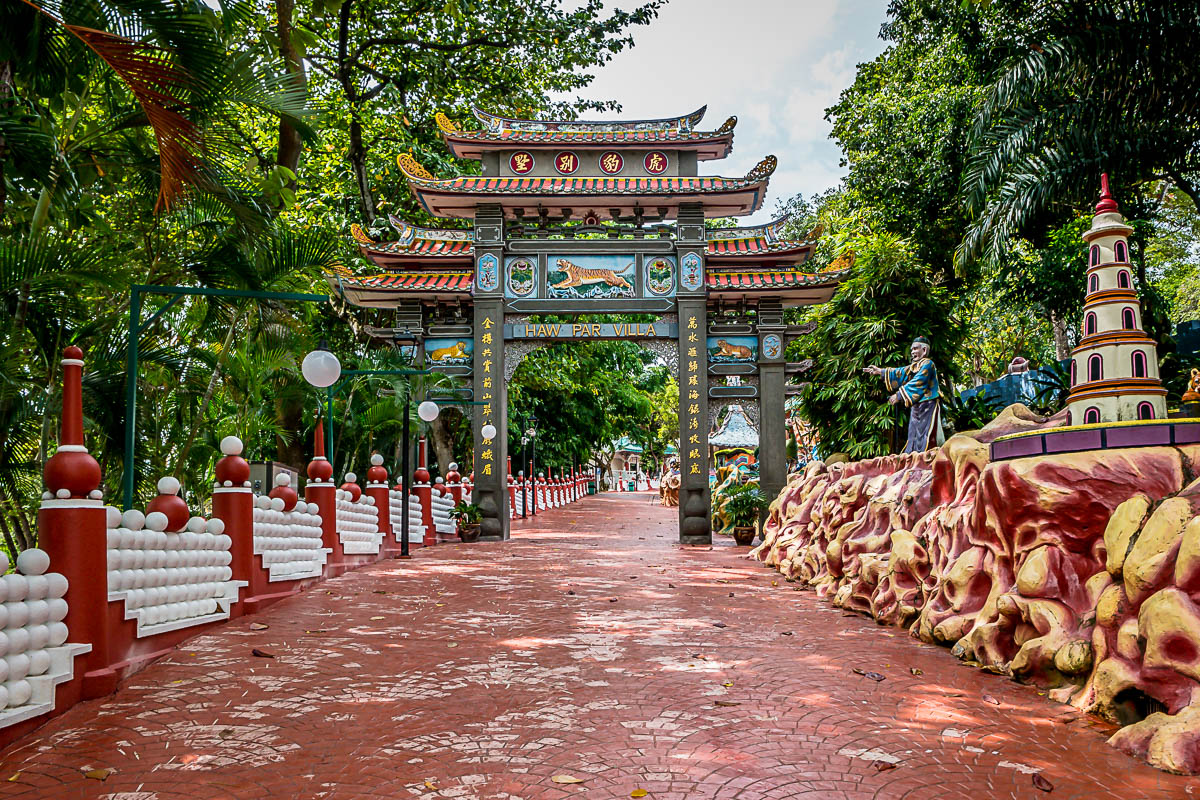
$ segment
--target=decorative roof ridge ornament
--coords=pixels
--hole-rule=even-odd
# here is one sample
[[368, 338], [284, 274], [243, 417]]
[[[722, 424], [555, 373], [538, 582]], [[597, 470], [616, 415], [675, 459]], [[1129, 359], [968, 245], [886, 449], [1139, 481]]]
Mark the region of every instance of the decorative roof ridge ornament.
[[754, 226], [739, 226], [731, 228], [717, 228], [709, 231], [708, 241], [712, 242], [723, 241], [733, 241], [745, 239], [765, 238], [769, 242], [779, 241], [779, 231], [791, 218], [790, 213], [782, 216], [763, 224]]
[[389, 214], [388, 218], [391, 225], [399, 235], [397, 242], [406, 246], [411, 244], [414, 240], [437, 241], [474, 241], [474, 230], [445, 228], [426, 228], [413, 225], [394, 215]]
[[732, 115], [714, 132], [718, 134], [723, 134], [732, 132], [737, 125], [738, 119], [736, 115]]
[[754, 181], [763, 180], [770, 177], [774, 172], [778, 164], [778, 158], [774, 155], [768, 155], [757, 164], [746, 176], [746, 181]]
[[500, 134], [509, 131], [534, 131], [538, 132], [557, 131], [578, 131], [669, 130], [689, 133], [702, 120], [707, 110], [707, 104], [689, 114], [669, 118], [634, 120], [628, 122], [593, 120], [541, 120], [523, 119], [492, 114], [474, 106], [471, 110], [489, 134]]
[[435, 121], [439, 129], [445, 133], [453, 134], [462, 132], [444, 112], [438, 111], [435, 115]]
[[360, 245], [373, 245], [377, 244], [365, 231], [357, 222], [350, 225], [352, 238]]
[[436, 180], [432, 174], [416, 160], [412, 153], [402, 153], [397, 155], [397, 164], [399, 168], [407, 177], [425, 180]]
[[1095, 213], [1098, 214], [1115, 212], [1119, 213], [1119, 206], [1111, 194], [1108, 173], [1102, 173], [1101, 178], [1101, 194], [1099, 202], [1095, 205]]

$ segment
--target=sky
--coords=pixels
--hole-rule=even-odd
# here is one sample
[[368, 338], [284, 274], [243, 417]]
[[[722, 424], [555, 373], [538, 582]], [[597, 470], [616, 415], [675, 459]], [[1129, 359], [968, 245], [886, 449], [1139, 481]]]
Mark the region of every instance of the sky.
[[701, 162], [700, 173], [741, 177], [769, 153], [779, 158], [762, 211], [742, 221], [756, 224], [772, 220], [777, 203], [802, 192], [807, 197], [837, 184], [845, 171], [839, 166], [839, 148], [828, 138], [830, 127], [823, 112], [853, 80], [856, 64], [874, 59], [885, 48], [877, 33], [885, 18], [886, 0], [671, 0], [651, 25], [633, 29], [636, 45], [597, 70], [594, 82], [579, 94], [587, 98], [617, 100], [623, 107], [620, 119], [655, 118], [686, 114], [707, 103], [708, 113], [699, 128], [712, 131], [732, 115], [738, 116], [733, 152], [726, 160]]

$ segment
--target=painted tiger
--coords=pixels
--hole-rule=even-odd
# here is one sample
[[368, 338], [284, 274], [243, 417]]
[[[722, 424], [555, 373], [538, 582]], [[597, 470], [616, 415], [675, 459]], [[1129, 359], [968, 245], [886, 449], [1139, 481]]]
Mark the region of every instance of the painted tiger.
[[718, 356], [723, 357], [731, 357], [745, 359], [750, 359], [753, 355], [749, 347], [738, 345], [731, 345], [726, 340], [718, 339], [717, 344], [719, 349]]
[[587, 268], [581, 267], [565, 259], [560, 258], [556, 262], [557, 266], [568, 276], [558, 284], [553, 284], [551, 288], [560, 289], [569, 288], [589, 284], [605, 283], [611, 286], [633, 289], [630, 283], [623, 277], [616, 274], [614, 270], [610, 269]]
[[451, 346], [432, 350], [428, 354], [430, 362], [439, 362], [449, 359], [457, 359], [466, 358], [465, 343], [460, 341]]

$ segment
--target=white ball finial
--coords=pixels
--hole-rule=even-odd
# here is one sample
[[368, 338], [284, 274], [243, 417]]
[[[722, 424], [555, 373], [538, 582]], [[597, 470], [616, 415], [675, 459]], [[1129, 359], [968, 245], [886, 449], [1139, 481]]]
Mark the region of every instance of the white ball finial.
[[448, 467], [450, 471], [456, 471], [459, 469], [459, 465], [455, 462], [451, 462]]
[[57, 498], [62, 499], [69, 499], [71, 495], [70, 490], [65, 488], [60, 488], [55, 493]]
[[105, 506], [107, 527], [111, 529], [120, 527], [122, 520], [122, 514], [120, 510], [112, 506]]
[[150, 530], [158, 532], [165, 531], [169, 523], [167, 516], [160, 512], [151, 512], [145, 515], [144, 523], [144, 527]]
[[167, 495], [175, 495], [180, 491], [181, 485], [179, 481], [175, 478], [170, 476], [166, 476], [159, 479], [157, 483], [157, 489], [160, 494]]
[[35, 548], [24, 551], [17, 556], [17, 570], [25, 576], [36, 576], [45, 574], [50, 567], [50, 557], [45, 551]]
[[378, 453], [374, 453], [370, 459], [370, 463], [374, 466], [381, 466], [384, 460], [382, 455]]
[[286, 486], [290, 485], [291, 481], [291, 476], [286, 473], [281, 473], [276, 476], [275, 482], [277, 486]]
[[345, 481], [351, 483], [355, 483], [357, 480], [357, 475], [352, 472], [348, 472], [345, 476]]
[[229, 456], [240, 455], [243, 450], [243, 442], [236, 436], [231, 435], [223, 438], [220, 443], [220, 449], [223, 455]]
[[141, 530], [145, 524], [146, 518], [144, 513], [135, 509], [129, 509], [122, 514], [122, 526], [130, 530]]

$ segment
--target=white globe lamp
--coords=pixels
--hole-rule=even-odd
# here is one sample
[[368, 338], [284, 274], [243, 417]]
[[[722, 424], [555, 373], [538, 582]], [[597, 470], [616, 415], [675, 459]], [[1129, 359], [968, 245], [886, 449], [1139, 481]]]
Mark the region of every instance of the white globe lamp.
[[420, 419], [428, 423], [436, 420], [440, 412], [440, 407], [433, 401], [427, 400], [419, 404], [417, 412]]
[[301, 370], [303, 377], [310, 385], [320, 388], [326, 388], [336, 383], [341, 373], [341, 365], [335, 354], [327, 349], [319, 347], [306, 355], [302, 361]]
[[480, 431], [481, 435], [484, 440], [492, 440], [496, 438], [498, 432], [495, 426], [489, 423], [483, 426]]

